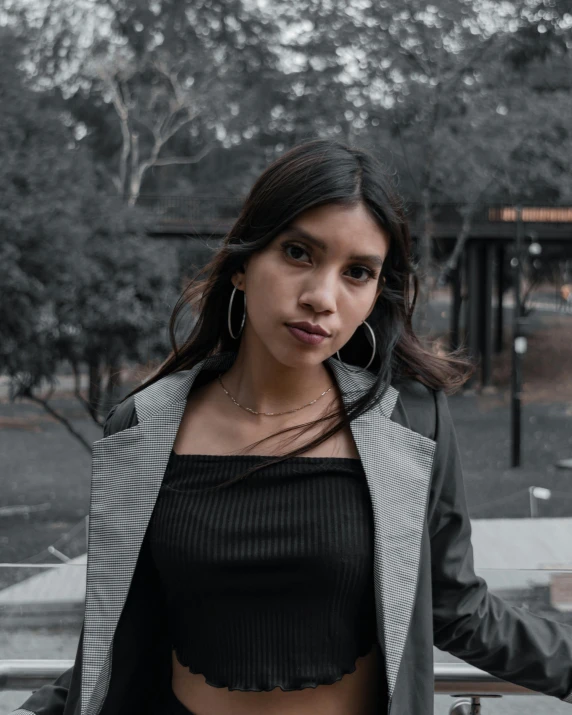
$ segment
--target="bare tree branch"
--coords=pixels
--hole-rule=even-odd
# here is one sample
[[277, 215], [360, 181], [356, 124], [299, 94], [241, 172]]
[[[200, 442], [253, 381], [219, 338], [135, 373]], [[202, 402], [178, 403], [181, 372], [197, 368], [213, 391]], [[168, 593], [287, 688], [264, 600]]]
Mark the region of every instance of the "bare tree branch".
[[[99, 71], [100, 76], [110, 93], [112, 103], [118, 117], [122, 134], [122, 145], [119, 160], [119, 174], [113, 180], [114, 185], [125, 197], [129, 205], [134, 205], [137, 201], [146, 172], [153, 166], [161, 166], [196, 163], [212, 149], [212, 145], [206, 146], [196, 155], [189, 157], [178, 156], [161, 158], [160, 154], [165, 144], [182, 129], [199, 116], [200, 112], [195, 106], [198, 102], [191, 98], [179, 78], [184, 62], [170, 67], [163, 58], [149, 56], [142, 61], [150, 66], [166, 81], [150, 89], [147, 97], [151, 108], [147, 116], [143, 117], [131, 95], [130, 81], [139, 71], [132, 68], [123, 73], [120, 68]], [[137, 125], [141, 125], [152, 136], [152, 143], [147, 156], [142, 155], [139, 133], [135, 130]]]
[[47, 400], [41, 398], [35, 395], [30, 390], [25, 396], [29, 399], [41, 405], [49, 414], [66, 427], [69, 432], [81, 443], [90, 454], [92, 453], [92, 446], [80, 433], [76, 431], [70, 421], [53, 409]]
[[119, 118], [122, 137], [122, 144], [119, 165], [119, 173], [117, 182], [114, 182], [120, 193], [124, 195], [127, 187], [127, 169], [128, 161], [131, 150], [131, 138], [129, 126], [129, 111], [123, 99], [120, 87], [120, 82], [110, 73], [101, 73], [102, 78], [111, 92], [111, 96], [113, 105]]
[[190, 164], [198, 162], [214, 148], [215, 144], [209, 144], [192, 157], [166, 157], [155, 160], [154, 166], [165, 166], [173, 164]]

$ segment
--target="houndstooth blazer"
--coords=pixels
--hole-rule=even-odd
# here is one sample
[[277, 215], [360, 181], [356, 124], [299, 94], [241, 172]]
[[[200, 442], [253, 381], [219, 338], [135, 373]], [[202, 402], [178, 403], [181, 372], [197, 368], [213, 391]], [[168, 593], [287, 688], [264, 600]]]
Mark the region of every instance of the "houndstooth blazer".
[[[366, 474], [374, 518], [374, 577], [378, 639], [383, 652], [384, 673], [389, 695], [388, 715], [433, 715], [434, 692], [433, 645], [503, 679], [572, 704], [572, 627], [512, 606], [488, 591], [486, 582], [474, 572], [473, 553], [460, 456], [445, 393], [428, 389], [414, 379], [390, 385], [376, 406], [351, 423], [351, 430]], [[93, 444], [93, 454], [85, 612], [74, 666], [51, 684], [38, 689], [13, 715], [152, 715], [150, 703], [159, 683], [170, 683], [171, 659], [158, 575], [143, 545], [148, 526], [191, 387], [230, 367], [237, 353], [227, 352], [203, 360], [191, 369], [170, 374], [111, 409], [102, 438]], [[375, 377], [366, 370], [349, 371], [333, 356], [327, 360], [345, 403], [370, 388]]]

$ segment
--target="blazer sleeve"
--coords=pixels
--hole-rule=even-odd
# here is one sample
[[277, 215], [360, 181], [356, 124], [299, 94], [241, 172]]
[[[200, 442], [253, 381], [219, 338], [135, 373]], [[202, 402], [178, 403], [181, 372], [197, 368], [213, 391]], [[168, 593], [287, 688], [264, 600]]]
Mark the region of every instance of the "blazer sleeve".
[[82, 625], [74, 665], [69, 669], [63, 672], [53, 683], [45, 685], [33, 692], [31, 696], [17, 709], [7, 715], [61, 715], [74, 712], [73, 703], [79, 702], [79, 695], [81, 688], [81, 669], [84, 626]]
[[[79, 701], [79, 696], [81, 689], [82, 655], [83, 645], [84, 625], [82, 624], [74, 665], [59, 676], [53, 683], [45, 685], [33, 692], [31, 696], [17, 709], [7, 715], [67, 715], [73, 713], [75, 703]], [[104, 437], [108, 436], [114, 432], [117, 425], [111, 422], [118, 406], [114, 405], [108, 414], [104, 423], [103, 432]]]
[[572, 626], [536, 615], [523, 608], [510, 605], [489, 590], [486, 581], [475, 574], [470, 520], [468, 512], [462, 466], [455, 430], [444, 391], [435, 391], [436, 414], [435, 451], [432, 480], [433, 498], [428, 516], [431, 547], [434, 645], [499, 678], [572, 704]]

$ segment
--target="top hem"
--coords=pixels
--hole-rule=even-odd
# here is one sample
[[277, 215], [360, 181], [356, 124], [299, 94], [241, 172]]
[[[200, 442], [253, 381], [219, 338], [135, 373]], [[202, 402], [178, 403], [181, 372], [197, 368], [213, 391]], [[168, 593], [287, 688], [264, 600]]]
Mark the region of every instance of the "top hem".
[[319, 682], [311, 681], [307, 681], [294, 686], [289, 686], [281, 683], [265, 686], [255, 684], [248, 687], [232, 686], [212, 680], [203, 673], [192, 670], [188, 664], [182, 662], [177, 649], [175, 649], [177, 660], [182, 666], [187, 668], [192, 674], [204, 676], [206, 684], [219, 689], [226, 689], [230, 691], [253, 692], [269, 692], [278, 688], [284, 692], [297, 691], [309, 688], [315, 689], [320, 685], [331, 685], [341, 680], [344, 676], [355, 672], [357, 668], [357, 659], [368, 655], [375, 647], [379, 647], [378, 641], [374, 641], [366, 652], [358, 655], [352, 667], [343, 670], [339, 675], [332, 679], [324, 680]]

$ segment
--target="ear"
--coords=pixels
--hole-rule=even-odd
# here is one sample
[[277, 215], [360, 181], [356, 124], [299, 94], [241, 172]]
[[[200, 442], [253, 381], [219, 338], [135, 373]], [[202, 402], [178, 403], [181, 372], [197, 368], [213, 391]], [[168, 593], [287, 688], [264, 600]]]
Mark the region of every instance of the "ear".
[[240, 290], [244, 290], [245, 269], [246, 261], [238, 270], [233, 273], [231, 277], [231, 281], [235, 287]]

